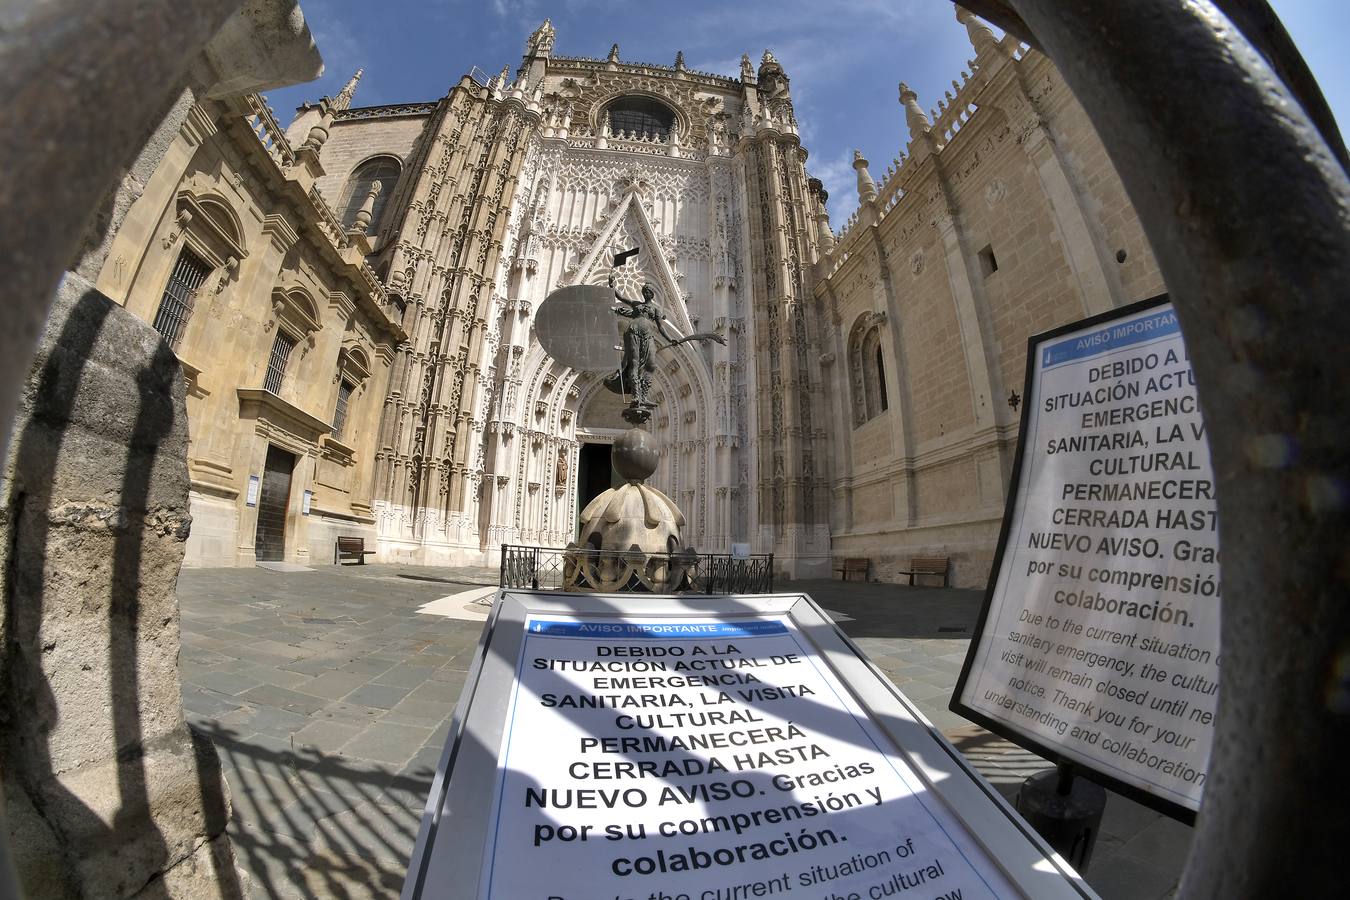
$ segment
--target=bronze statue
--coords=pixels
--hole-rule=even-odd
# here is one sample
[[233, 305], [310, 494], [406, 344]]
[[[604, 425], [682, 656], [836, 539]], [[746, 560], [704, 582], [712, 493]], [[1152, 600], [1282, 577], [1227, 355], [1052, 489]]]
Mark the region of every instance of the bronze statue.
[[[706, 332], [676, 338], [666, 330], [664, 316], [655, 299], [655, 291], [650, 284], [642, 286], [640, 300], [634, 300], [619, 294], [612, 272], [607, 282], [620, 304], [611, 308], [615, 313], [630, 320], [623, 333], [621, 362], [617, 371], [605, 379], [604, 384], [611, 392], [629, 395], [632, 399], [623, 414], [625, 419], [635, 425], [647, 421], [655, 404], [650, 401], [651, 372], [655, 371], [655, 355], [658, 350], [693, 341], [713, 341], [725, 345], [725, 339], [721, 334]], [[631, 250], [615, 256], [615, 267], [619, 266], [638, 250]], [[666, 342], [664, 347], [656, 345], [658, 336]]]

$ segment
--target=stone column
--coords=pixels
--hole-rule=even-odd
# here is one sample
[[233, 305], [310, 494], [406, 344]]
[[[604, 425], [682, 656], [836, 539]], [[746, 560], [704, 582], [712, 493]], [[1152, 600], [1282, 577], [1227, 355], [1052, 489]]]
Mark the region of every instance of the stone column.
[[228, 805], [214, 748], [190, 734], [183, 718], [177, 669], [179, 630], [175, 586], [188, 532], [187, 420], [181, 367], [154, 330], [71, 273], [63, 282], [23, 395], [7, 472], [3, 537], [4, 603], [0, 618], [0, 690], [7, 724], [0, 732], [0, 761], [11, 853], [21, 881], [33, 897], [130, 897], [153, 879], [161, 879], [167, 896], [239, 896], [226, 829]]

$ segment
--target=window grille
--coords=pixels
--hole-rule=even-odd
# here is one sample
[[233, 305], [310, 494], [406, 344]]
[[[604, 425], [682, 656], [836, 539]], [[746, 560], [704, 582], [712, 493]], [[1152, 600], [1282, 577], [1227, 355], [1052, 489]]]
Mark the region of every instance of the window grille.
[[340, 383], [332, 426], [334, 437], [342, 438], [348, 411], [350, 398], [354, 388], [350, 382], [344, 380]]
[[663, 139], [668, 139], [675, 122], [675, 115], [669, 108], [656, 101], [641, 97], [623, 97], [613, 102], [607, 110], [611, 134], [623, 132], [641, 137], [649, 137], [658, 136]]
[[290, 355], [297, 342], [279, 330], [273, 344], [264, 382], [264, 389], [276, 395], [280, 395], [284, 376]]
[[154, 320], [153, 326], [173, 350], [177, 350], [194, 307], [196, 295], [212, 268], [188, 247], [184, 247], [180, 253], [170, 277]]

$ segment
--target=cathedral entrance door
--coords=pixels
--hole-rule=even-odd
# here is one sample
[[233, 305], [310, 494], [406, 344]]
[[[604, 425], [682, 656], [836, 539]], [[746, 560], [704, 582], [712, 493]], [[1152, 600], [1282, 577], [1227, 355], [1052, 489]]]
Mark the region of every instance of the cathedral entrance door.
[[285, 546], [285, 530], [291, 480], [296, 457], [292, 454], [269, 444], [257, 508], [257, 525], [255, 533], [255, 558], [260, 561], [280, 561], [284, 558]]
[[580, 513], [590, 501], [607, 489], [615, 485], [616, 475], [613, 471], [611, 460], [612, 445], [608, 443], [585, 442], [581, 444], [578, 465], [578, 501], [576, 509], [578, 520], [574, 525], [574, 529], [579, 526]]

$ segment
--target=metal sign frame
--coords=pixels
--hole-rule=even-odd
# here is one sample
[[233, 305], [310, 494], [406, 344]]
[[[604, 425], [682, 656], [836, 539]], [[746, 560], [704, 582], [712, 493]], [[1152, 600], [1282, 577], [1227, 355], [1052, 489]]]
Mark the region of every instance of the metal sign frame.
[[847, 688], [856, 704], [892, 745], [884, 749], [907, 763], [932, 798], [964, 826], [971, 839], [1025, 897], [1037, 898], [1089, 898], [1097, 896], [1078, 874], [1052, 850], [919, 711], [805, 593], [709, 597], [619, 594], [572, 594], [501, 589], [481, 635], [430, 792], [401, 896], [402, 900], [468, 900], [482, 896], [483, 862], [493, 837], [486, 825], [497, 801], [499, 779], [498, 760], [508, 725], [505, 719], [515, 689], [517, 666], [526, 641], [525, 623], [531, 615], [586, 618], [638, 617], [644, 621], [701, 617], [732, 623], [770, 616], [787, 617], [809, 644], [814, 658]]
[[1028, 338], [1028, 345], [1022, 408], [1018, 439], [1001, 528], [982, 607], [972, 635], [969, 649], [949, 704], [949, 709], [1012, 742], [1057, 764], [1068, 764], [1102, 786], [1143, 805], [1189, 825], [1194, 825], [1197, 812], [1139, 787], [1120, 780], [1080, 761], [1063, 755], [1057, 748], [966, 705], [960, 700], [972, 671], [994, 600], [1014, 519], [1030, 421], [1036, 398], [1032, 395], [1040, 345], [1069, 333], [1089, 329], [1171, 303], [1168, 293], [1160, 295], [1064, 325]]

